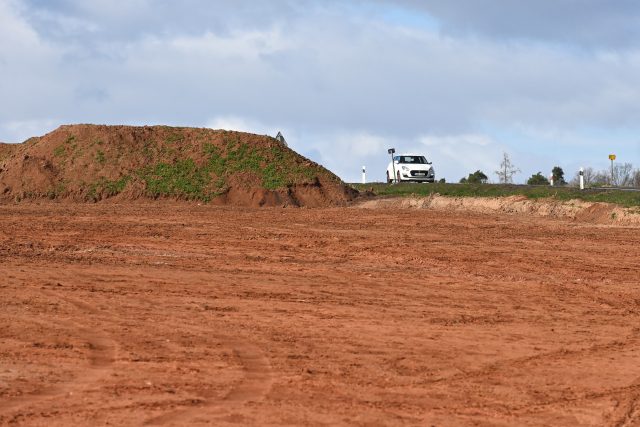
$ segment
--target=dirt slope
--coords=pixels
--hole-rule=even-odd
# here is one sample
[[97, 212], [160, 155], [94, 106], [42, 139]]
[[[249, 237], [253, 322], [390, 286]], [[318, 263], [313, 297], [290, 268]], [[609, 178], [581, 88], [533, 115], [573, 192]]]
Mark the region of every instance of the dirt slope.
[[143, 127], [88, 125], [63, 126], [43, 137], [33, 138], [12, 149], [8, 156], [0, 154], [0, 198], [7, 200], [39, 199], [43, 198], [79, 201], [98, 201], [110, 198], [121, 201], [154, 198], [169, 198], [248, 206], [325, 206], [341, 204], [351, 199], [355, 193], [328, 170], [299, 155], [271, 137], [235, 132], [161, 126]]
[[614, 204], [587, 202], [579, 200], [562, 201], [551, 199], [531, 199], [522, 196], [500, 197], [493, 198], [485, 197], [450, 197], [435, 194], [427, 197], [401, 197], [379, 198], [364, 201], [356, 205], [358, 208], [373, 209], [426, 209], [448, 211], [473, 212], [487, 214], [516, 214], [522, 216], [533, 216], [570, 219], [585, 222], [604, 224], [615, 224], [631, 226], [640, 226], [640, 208], [625, 208]]
[[0, 162], [1, 162], [11, 155], [16, 149], [19, 146], [15, 144], [9, 144], [0, 142]]

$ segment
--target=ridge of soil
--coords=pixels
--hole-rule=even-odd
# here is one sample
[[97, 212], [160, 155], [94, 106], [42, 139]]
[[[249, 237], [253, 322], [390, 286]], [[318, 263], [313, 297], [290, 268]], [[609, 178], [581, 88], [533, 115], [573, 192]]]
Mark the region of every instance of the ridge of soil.
[[21, 144], [0, 144], [0, 201], [14, 201], [47, 199], [93, 202], [109, 199], [119, 202], [146, 199], [166, 198], [180, 200], [191, 200], [243, 206], [304, 206], [315, 207], [341, 205], [353, 199], [358, 193], [346, 185], [335, 175], [323, 167], [300, 155], [272, 137], [239, 132], [196, 128], [157, 126], [112, 126], [111, 125], [65, 125], [44, 136], [32, 138]]
[[626, 208], [613, 204], [597, 202], [587, 202], [580, 200], [561, 201], [553, 199], [532, 199], [522, 196], [496, 197], [452, 197], [435, 194], [427, 197], [391, 197], [370, 199], [357, 204], [355, 207], [369, 209], [381, 208], [394, 209], [428, 209], [448, 211], [463, 211], [490, 214], [501, 213], [567, 219], [600, 224], [627, 225], [640, 225], [640, 208]]

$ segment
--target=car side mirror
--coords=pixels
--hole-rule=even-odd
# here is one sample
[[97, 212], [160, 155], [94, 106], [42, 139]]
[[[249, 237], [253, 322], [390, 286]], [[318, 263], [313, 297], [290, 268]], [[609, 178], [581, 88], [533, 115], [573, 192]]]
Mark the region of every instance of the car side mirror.
[[399, 161], [398, 160], [394, 160], [395, 165], [396, 164], [399, 164]]

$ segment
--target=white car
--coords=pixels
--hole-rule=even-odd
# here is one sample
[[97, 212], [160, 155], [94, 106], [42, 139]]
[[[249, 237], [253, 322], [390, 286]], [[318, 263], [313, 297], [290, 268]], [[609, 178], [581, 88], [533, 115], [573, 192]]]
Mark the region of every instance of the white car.
[[405, 182], [409, 181], [416, 182], [426, 182], [433, 183], [435, 180], [435, 172], [431, 162], [421, 155], [411, 154], [401, 154], [393, 157], [393, 163], [389, 163], [386, 174], [387, 183], [396, 182]]

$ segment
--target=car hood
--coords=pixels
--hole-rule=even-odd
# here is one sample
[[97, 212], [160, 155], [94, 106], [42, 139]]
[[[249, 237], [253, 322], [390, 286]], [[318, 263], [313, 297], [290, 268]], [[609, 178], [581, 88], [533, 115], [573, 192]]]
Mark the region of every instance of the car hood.
[[432, 165], [424, 164], [401, 164], [403, 163], [396, 165], [400, 167], [404, 166], [408, 167], [412, 170], [419, 171], [429, 171], [432, 167]]

